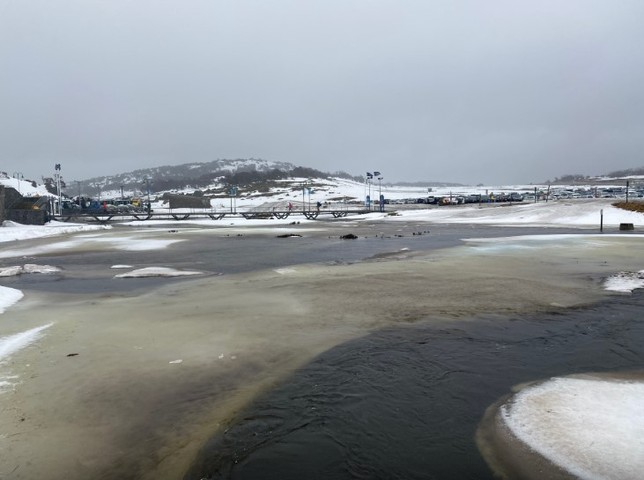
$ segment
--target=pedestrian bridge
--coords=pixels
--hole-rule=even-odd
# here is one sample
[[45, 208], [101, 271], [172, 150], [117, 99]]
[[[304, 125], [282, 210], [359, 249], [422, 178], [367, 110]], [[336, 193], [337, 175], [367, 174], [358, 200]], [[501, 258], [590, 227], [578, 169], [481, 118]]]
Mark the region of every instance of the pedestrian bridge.
[[104, 224], [111, 222], [141, 221], [152, 220], [174, 220], [179, 221], [184, 220], [209, 218], [215, 221], [226, 218], [263, 219], [285, 219], [291, 216], [303, 216], [307, 219], [314, 220], [324, 216], [338, 218], [354, 215], [366, 214], [374, 210], [364, 209], [343, 209], [324, 208], [309, 210], [269, 210], [263, 209], [239, 211], [217, 211], [209, 209], [179, 209], [175, 210], [165, 209], [157, 209], [146, 212], [112, 212], [105, 210], [89, 211], [72, 211], [50, 216], [52, 219], [64, 222], [96, 222]]

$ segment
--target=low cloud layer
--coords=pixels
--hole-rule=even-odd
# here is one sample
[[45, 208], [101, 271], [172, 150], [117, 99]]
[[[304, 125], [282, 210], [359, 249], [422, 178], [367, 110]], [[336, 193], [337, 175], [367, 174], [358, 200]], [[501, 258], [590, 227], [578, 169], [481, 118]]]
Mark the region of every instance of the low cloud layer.
[[36, 179], [53, 174], [57, 162], [68, 181], [161, 165], [207, 161], [219, 158], [264, 158], [331, 171], [342, 170], [357, 174], [379, 169], [387, 180], [423, 180], [494, 183], [539, 182], [569, 173], [599, 174], [618, 169], [644, 166], [643, 104], [644, 63], [642, 56], [644, 3], [632, 1], [509, 2], [341, 1], [189, 1], [36, 1], [0, 3], [0, 61], [3, 71], [0, 101], [0, 154], [3, 170]]

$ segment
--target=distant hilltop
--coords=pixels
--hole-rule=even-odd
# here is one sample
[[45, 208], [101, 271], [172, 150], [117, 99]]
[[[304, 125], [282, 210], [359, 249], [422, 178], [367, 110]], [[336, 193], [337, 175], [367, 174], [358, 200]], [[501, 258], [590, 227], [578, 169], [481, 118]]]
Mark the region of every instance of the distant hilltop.
[[142, 190], [142, 183], [149, 182], [151, 188], [156, 192], [160, 191], [179, 190], [188, 188], [197, 189], [205, 189], [216, 184], [223, 185], [247, 185], [258, 183], [272, 182], [282, 179], [295, 177], [308, 178], [327, 178], [334, 177], [357, 181], [363, 181], [364, 177], [351, 175], [342, 171], [330, 173], [321, 171], [311, 168], [296, 166], [290, 163], [250, 158], [252, 159], [220, 159], [202, 163], [190, 163], [179, 165], [170, 165], [145, 169], [141, 169], [126, 173], [115, 175], [89, 178], [83, 181], [83, 190], [93, 194], [99, 191], [117, 191], [122, 188], [126, 190]]

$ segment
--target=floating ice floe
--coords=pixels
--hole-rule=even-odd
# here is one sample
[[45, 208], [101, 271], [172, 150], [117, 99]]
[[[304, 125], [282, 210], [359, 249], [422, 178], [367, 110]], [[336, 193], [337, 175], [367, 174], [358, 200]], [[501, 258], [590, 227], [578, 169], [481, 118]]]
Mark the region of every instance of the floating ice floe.
[[604, 283], [604, 287], [606, 290], [626, 293], [632, 293], [634, 289], [644, 288], [644, 270], [640, 270], [639, 272], [621, 272], [606, 279]]
[[122, 264], [118, 264], [110, 267], [112, 269], [127, 269], [134, 268], [130, 265]]
[[605, 379], [601, 378], [579, 378], [567, 377], [554, 379], [523, 389], [510, 401], [501, 407], [501, 417], [514, 436], [539, 454], [576, 477], [587, 479], [609, 479], [632, 480], [641, 479], [644, 466], [644, 382]]
[[48, 265], [26, 264], [23, 266], [12, 266], [0, 268], [0, 277], [7, 277], [33, 273], [49, 274], [59, 272], [61, 269], [57, 267]]
[[183, 271], [165, 267], [148, 267], [139, 269], [128, 272], [115, 275], [114, 278], [134, 278], [157, 277], [174, 277], [183, 276], [200, 275], [204, 272], [196, 271]]
[[297, 270], [293, 268], [279, 268], [274, 270], [277, 273], [283, 275], [285, 275], [297, 273]]
[[8, 287], [0, 286], [0, 314], [4, 312], [7, 308], [18, 302], [24, 295], [22, 291]]

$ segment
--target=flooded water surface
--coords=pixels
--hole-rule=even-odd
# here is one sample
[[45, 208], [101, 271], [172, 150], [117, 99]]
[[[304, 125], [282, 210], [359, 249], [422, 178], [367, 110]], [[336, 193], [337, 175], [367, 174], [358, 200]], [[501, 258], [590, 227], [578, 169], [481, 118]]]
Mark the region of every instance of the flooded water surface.
[[596, 306], [534, 316], [474, 318], [454, 323], [421, 322], [403, 328], [387, 329], [347, 343], [326, 352], [254, 403], [224, 433], [213, 438], [202, 452], [200, 460], [187, 478], [291, 479], [308, 478], [490, 479], [494, 477], [476, 447], [475, 434], [486, 408], [517, 384], [551, 376], [598, 371], [607, 372], [642, 368], [644, 364], [644, 323], [641, 318], [644, 296], [640, 295], [605, 302]]
[[[25, 297], [1, 316], [0, 336], [7, 337], [47, 326], [30, 346], [14, 353], [0, 368], [9, 385], [1, 394], [0, 478], [102, 479], [253, 478], [486, 478], [492, 475], [475, 446], [474, 434], [486, 408], [518, 383], [579, 372], [632, 369], [642, 365], [641, 294], [607, 294], [602, 284], [611, 274], [644, 269], [644, 245], [634, 237], [538, 236], [566, 230], [423, 225], [412, 223], [319, 223], [307, 228], [293, 227], [283, 230], [226, 230], [199, 228], [118, 229], [85, 235], [0, 246], [3, 266], [34, 264], [60, 267], [55, 274], [29, 274], [3, 278], [3, 285], [23, 290]], [[157, 266], [203, 272], [195, 278], [113, 278], [123, 271]], [[462, 241], [466, 239], [506, 237], [503, 241]], [[340, 240], [345, 233], [356, 233], [357, 240]], [[298, 233], [301, 237], [277, 237], [281, 233]], [[507, 236], [536, 234], [526, 240]]]

